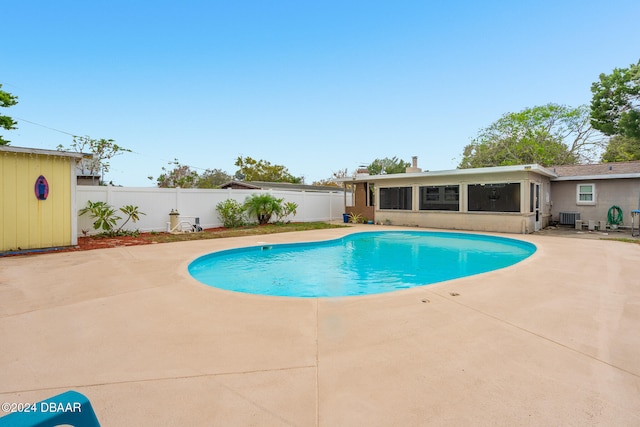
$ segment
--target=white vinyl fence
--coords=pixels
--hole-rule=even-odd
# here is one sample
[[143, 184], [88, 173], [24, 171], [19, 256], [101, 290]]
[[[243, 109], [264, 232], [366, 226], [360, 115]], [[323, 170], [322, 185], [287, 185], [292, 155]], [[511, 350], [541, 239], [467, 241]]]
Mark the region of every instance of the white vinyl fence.
[[[216, 189], [144, 188], [102, 186], [77, 186], [76, 200], [78, 210], [86, 207], [88, 201], [95, 202], [102, 201], [107, 203], [117, 210], [126, 205], [138, 206], [140, 212], [145, 212], [136, 223], [128, 222], [124, 228], [128, 230], [153, 231], [167, 231], [170, 220], [169, 213], [173, 210], [180, 212], [180, 218], [193, 222], [193, 218], [198, 217], [202, 228], [222, 227], [222, 222], [216, 210], [216, 205], [228, 199], [234, 199], [241, 203], [248, 197], [254, 194], [270, 193], [277, 198], [283, 198], [285, 202], [295, 202], [298, 206], [296, 215], [284, 219], [297, 222], [329, 221], [341, 219], [344, 208], [344, 193], [340, 191], [329, 193], [320, 192], [265, 190]], [[93, 233], [93, 225], [88, 213], [78, 217], [78, 234], [82, 235], [83, 230]], [[351, 193], [347, 193], [347, 204], [351, 202]], [[120, 216], [126, 216], [118, 211]], [[120, 220], [118, 226], [125, 220]]]

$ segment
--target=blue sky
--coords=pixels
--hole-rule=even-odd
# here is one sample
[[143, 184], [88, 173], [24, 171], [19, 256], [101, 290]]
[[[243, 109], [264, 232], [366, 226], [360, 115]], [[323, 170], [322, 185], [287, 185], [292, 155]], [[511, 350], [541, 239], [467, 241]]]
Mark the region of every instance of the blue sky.
[[150, 186], [174, 158], [200, 172], [212, 167], [234, 174], [236, 157], [247, 156], [286, 166], [293, 176], [304, 176], [307, 183], [330, 177], [333, 171], [347, 168], [349, 172], [378, 158], [396, 156], [409, 162], [414, 154], [424, 170], [455, 169], [470, 139], [504, 114], [551, 102], [573, 106], [590, 103], [590, 87], [599, 75], [640, 60], [639, 2], [635, 0], [603, 1], [277, 1], [144, 1], [10, 0], [2, 4], [3, 28], [0, 73], [1, 88], [19, 97], [19, 104], [3, 111], [18, 121], [18, 130], [0, 132], [14, 146], [53, 149], [73, 143], [69, 134], [111, 139], [134, 152], [114, 158], [107, 179], [124, 186]]

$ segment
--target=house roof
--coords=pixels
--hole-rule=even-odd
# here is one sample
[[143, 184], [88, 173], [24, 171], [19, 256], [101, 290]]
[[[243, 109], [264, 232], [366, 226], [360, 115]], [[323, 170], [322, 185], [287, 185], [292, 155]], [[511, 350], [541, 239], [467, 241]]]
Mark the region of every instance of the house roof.
[[548, 169], [554, 172], [557, 176], [553, 181], [580, 180], [609, 179], [630, 178], [640, 178], [640, 161], [630, 161], [628, 162], [614, 162], [594, 164], [574, 165], [565, 165], [549, 167]]
[[473, 168], [436, 171], [418, 172], [394, 174], [382, 175], [369, 175], [365, 174], [352, 177], [337, 179], [336, 182], [346, 182], [379, 181], [393, 179], [421, 177], [457, 176], [476, 174], [491, 174], [507, 172], [532, 171], [551, 178], [555, 178], [556, 174], [550, 170], [534, 163], [529, 165], [501, 166], [495, 167]]
[[10, 146], [4, 145], [0, 145], [0, 151], [18, 153], [33, 154], [54, 156], [65, 157], [70, 157], [79, 159], [86, 158], [90, 158], [93, 156], [91, 154], [63, 151], [55, 150], [51, 150], [31, 148]]
[[250, 181], [242, 181], [236, 180], [225, 183], [219, 187], [223, 189], [228, 188], [238, 188], [262, 190], [269, 189], [296, 191], [334, 192], [339, 192], [343, 191], [342, 187], [330, 186], [320, 186], [301, 184], [297, 184], [281, 182]]

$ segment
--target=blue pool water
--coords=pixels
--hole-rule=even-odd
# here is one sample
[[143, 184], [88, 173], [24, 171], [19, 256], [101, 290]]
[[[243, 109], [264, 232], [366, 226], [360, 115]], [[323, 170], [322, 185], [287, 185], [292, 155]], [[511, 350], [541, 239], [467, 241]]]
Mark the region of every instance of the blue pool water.
[[425, 285], [486, 272], [512, 265], [530, 256], [536, 249], [533, 244], [509, 238], [460, 233], [414, 231], [384, 231], [355, 233], [339, 239], [321, 242], [266, 245], [227, 250], [209, 254], [196, 259], [189, 266], [189, 273], [200, 282], [215, 287], [239, 292], [268, 295], [296, 297], [334, 297], [384, 293], [406, 288]]

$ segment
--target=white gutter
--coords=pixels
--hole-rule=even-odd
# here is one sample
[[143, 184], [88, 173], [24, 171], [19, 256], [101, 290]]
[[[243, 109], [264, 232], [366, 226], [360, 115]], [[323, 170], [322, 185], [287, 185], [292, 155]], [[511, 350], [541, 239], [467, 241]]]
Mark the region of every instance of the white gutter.
[[380, 175], [361, 175], [354, 177], [337, 179], [334, 181], [345, 183], [367, 181], [379, 181], [383, 180], [422, 177], [453, 176], [460, 176], [476, 174], [491, 174], [509, 172], [530, 171], [547, 176], [553, 179], [557, 177], [555, 173], [536, 164], [528, 165], [504, 166], [479, 168], [459, 169], [427, 172], [407, 173]]
[[596, 175], [574, 176], [563, 176], [550, 179], [555, 182], [556, 181], [566, 181], [589, 180], [617, 179], [625, 179], [623, 178], [632, 179], [636, 179], [640, 178], [640, 173], [628, 173], [624, 174], [612, 174]]

